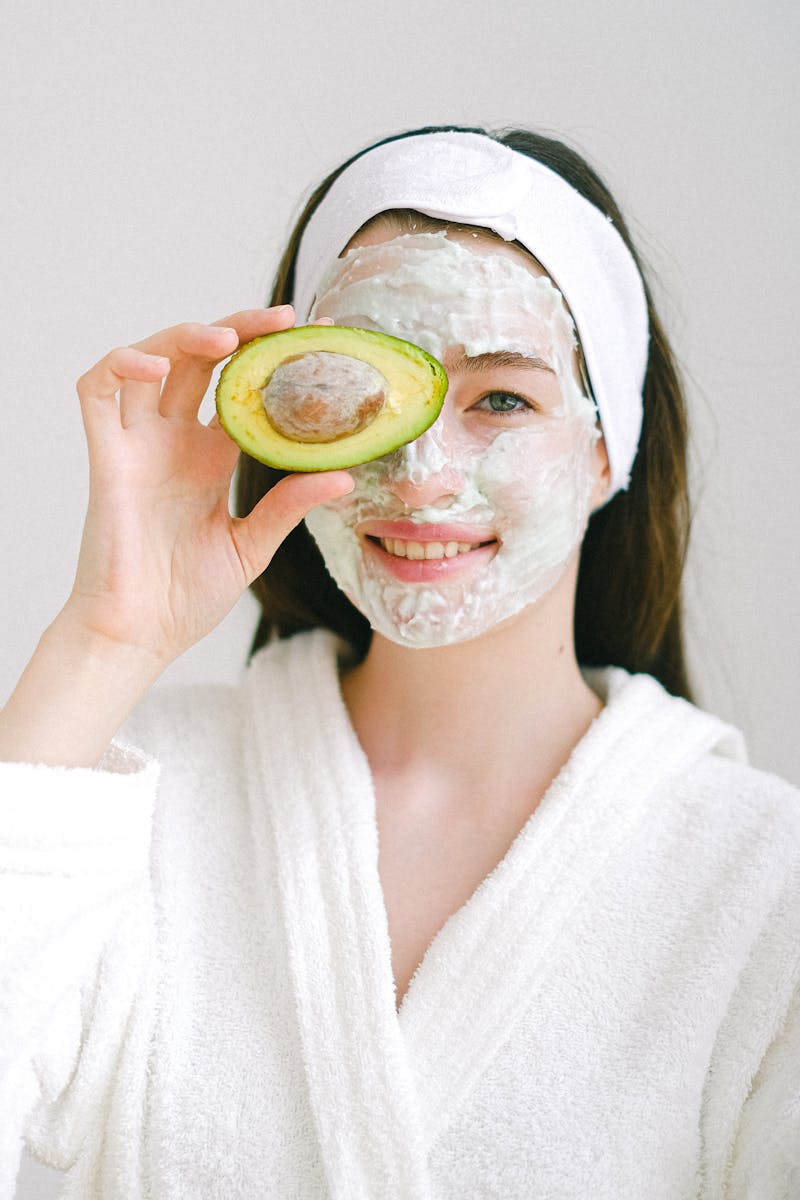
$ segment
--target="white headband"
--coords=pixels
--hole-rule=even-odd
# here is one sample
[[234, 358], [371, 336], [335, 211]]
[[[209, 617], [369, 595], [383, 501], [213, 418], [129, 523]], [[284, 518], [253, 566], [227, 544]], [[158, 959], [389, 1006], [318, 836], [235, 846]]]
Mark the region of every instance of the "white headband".
[[372, 217], [387, 210], [409, 208], [438, 219], [491, 229], [507, 241], [517, 240], [540, 262], [567, 301], [578, 333], [604, 435], [611, 471], [611, 494], [627, 486], [640, 435], [642, 416], [642, 388], [648, 356], [648, 315], [642, 279], [630, 252], [610, 220], [555, 172], [535, 160], [479, 133], [441, 132], [400, 138], [366, 151], [341, 173], [319, 204], [302, 235], [295, 269], [294, 302], [299, 322], [307, 320], [324, 273], [360, 227]]

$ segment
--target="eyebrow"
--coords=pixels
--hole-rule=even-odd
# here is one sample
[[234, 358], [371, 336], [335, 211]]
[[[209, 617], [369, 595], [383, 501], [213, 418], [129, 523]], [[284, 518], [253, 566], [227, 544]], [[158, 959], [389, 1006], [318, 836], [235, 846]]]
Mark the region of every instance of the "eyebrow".
[[528, 356], [520, 352], [508, 351], [499, 351], [470, 356], [462, 353], [455, 358], [448, 369], [454, 372], [482, 372], [489, 369], [510, 368], [520, 368], [545, 370], [555, 375], [553, 368], [541, 358]]

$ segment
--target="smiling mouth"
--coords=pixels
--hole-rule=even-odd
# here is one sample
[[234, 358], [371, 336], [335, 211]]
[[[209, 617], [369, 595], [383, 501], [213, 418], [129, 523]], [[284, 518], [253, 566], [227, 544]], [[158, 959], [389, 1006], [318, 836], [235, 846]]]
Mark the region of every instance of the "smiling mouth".
[[414, 561], [451, 559], [483, 547], [494, 545], [496, 538], [478, 542], [462, 542], [450, 541], [446, 542], [428, 541], [423, 542], [401, 539], [372, 536], [368, 535], [367, 540], [394, 557], [408, 559]]

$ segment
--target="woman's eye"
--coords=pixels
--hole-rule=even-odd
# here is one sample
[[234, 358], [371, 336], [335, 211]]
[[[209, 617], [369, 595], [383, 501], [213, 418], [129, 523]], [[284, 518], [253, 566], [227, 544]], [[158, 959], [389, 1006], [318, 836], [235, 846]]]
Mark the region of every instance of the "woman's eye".
[[497, 413], [514, 413], [526, 410], [534, 411], [532, 404], [517, 394], [504, 392], [492, 392], [483, 397], [474, 407], [479, 410]]

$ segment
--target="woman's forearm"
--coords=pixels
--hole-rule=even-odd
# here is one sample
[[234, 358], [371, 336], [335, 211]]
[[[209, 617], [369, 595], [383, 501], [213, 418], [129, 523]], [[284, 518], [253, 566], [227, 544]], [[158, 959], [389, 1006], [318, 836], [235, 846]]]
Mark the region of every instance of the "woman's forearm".
[[26, 762], [69, 767], [96, 767], [121, 724], [162, 672], [165, 666], [141, 650], [91, 635], [62, 612], [45, 631], [16, 688], [0, 714], [0, 761]]

